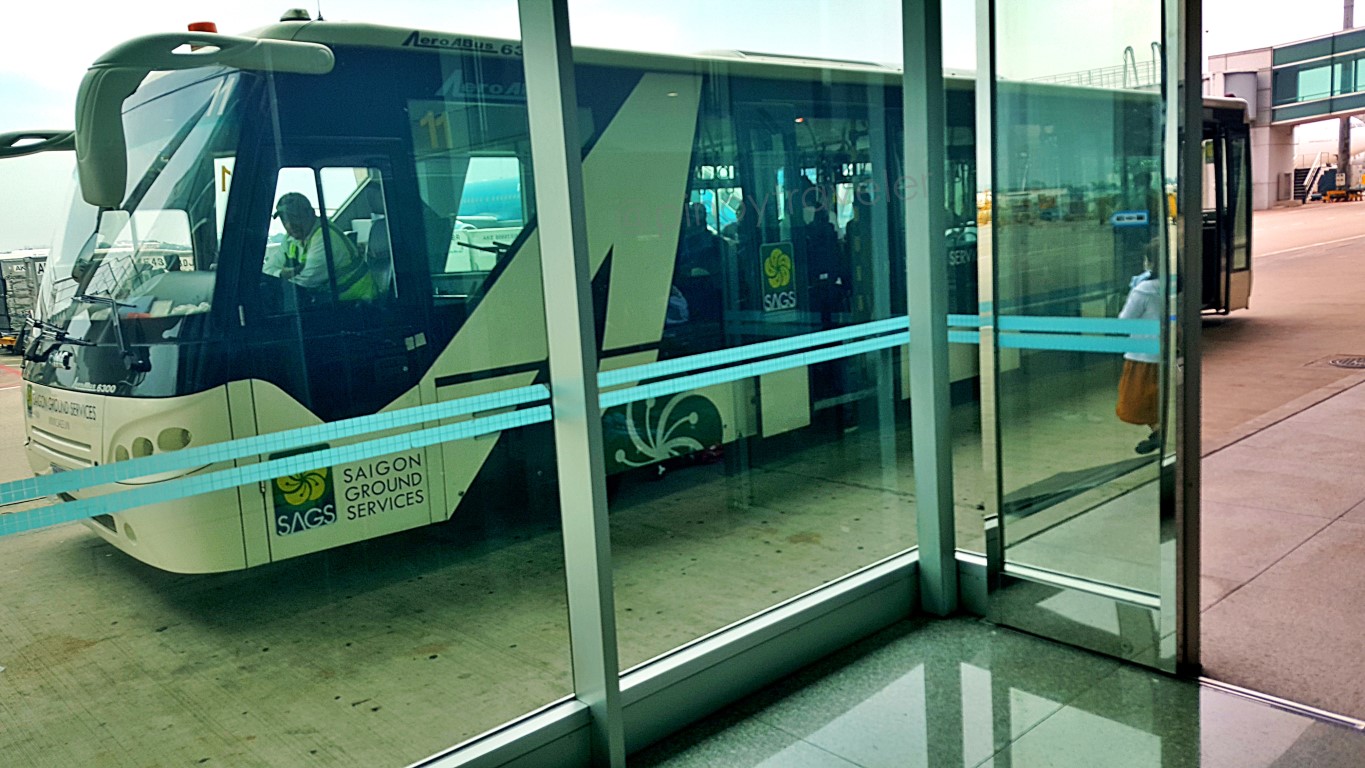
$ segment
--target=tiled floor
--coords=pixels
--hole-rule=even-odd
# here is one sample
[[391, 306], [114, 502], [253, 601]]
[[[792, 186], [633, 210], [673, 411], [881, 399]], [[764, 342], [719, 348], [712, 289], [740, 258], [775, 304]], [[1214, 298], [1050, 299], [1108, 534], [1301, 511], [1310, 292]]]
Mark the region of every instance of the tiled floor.
[[771, 766], [775, 768], [846, 768], [854, 766], [1002, 767], [1191, 766], [1242, 768], [1273, 765], [1291, 768], [1365, 766], [1365, 734], [968, 618], [899, 624], [631, 757], [631, 768], [666, 768]]

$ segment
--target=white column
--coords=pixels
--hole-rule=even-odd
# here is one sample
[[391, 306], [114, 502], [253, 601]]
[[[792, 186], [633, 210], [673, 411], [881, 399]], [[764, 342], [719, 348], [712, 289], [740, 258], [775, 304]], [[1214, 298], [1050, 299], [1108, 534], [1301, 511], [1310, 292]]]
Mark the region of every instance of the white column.
[[921, 582], [921, 602], [925, 611], [937, 615], [951, 614], [958, 606], [949, 391], [949, 363], [947, 343], [948, 272], [945, 244], [945, 103], [942, 63], [940, 0], [906, 0], [903, 6], [905, 67], [903, 76], [905, 168], [906, 179], [916, 181], [905, 201], [907, 282], [910, 334], [911, 404]]
[[575, 695], [591, 710], [592, 765], [623, 768], [625, 760], [600, 410], [596, 373], [598, 368], [593, 313], [576, 97], [567, 0], [519, 0], [541, 254], [564, 548]]

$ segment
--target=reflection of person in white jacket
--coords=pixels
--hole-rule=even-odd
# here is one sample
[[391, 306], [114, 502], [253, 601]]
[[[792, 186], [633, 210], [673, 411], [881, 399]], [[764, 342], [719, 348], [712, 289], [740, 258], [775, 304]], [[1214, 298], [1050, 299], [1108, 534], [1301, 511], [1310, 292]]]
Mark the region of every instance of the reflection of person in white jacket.
[[[1119, 419], [1127, 423], [1147, 425], [1151, 433], [1136, 445], [1135, 450], [1140, 454], [1150, 453], [1160, 448], [1161, 436], [1159, 427], [1160, 355], [1155, 353], [1129, 352], [1124, 355], [1124, 365], [1119, 384], [1116, 412]], [[1129, 293], [1119, 317], [1123, 319], [1147, 319], [1160, 321], [1163, 303], [1160, 283], [1153, 271], [1150, 256], [1145, 262], [1146, 270], [1133, 278]]]

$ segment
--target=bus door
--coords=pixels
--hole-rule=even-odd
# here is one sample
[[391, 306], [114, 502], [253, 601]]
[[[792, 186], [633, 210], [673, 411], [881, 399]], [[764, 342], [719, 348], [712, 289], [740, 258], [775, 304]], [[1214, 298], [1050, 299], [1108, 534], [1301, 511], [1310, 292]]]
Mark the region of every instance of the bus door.
[[1248, 307], [1251, 288], [1251, 220], [1249, 135], [1244, 126], [1209, 120], [1205, 125], [1203, 146], [1205, 162], [1203, 218], [1203, 311], [1223, 314]]
[[[421, 382], [424, 399], [442, 403], [515, 389], [548, 380], [547, 344], [544, 329], [539, 237], [535, 229], [534, 184], [526, 106], [522, 98], [445, 89], [406, 102], [409, 162], [415, 178], [414, 199], [430, 249], [426, 293], [437, 356]], [[548, 425], [535, 425], [440, 444], [440, 482], [432, 485], [445, 504], [433, 510], [432, 523], [447, 521], [462, 539], [495, 538], [528, 516], [552, 516], [557, 510], [553, 444]], [[461, 57], [444, 60], [449, 78], [496, 83], [501, 64]], [[519, 81], [520, 75], [507, 70], [505, 78]], [[480, 415], [494, 415], [505, 411], [497, 407]]]
[[[272, 184], [270, 227], [261, 261], [249, 335], [251, 378], [265, 382], [253, 393], [259, 430], [273, 431], [422, 405], [418, 382], [433, 357], [423, 305], [427, 296], [425, 247], [410, 236], [412, 207], [394, 204], [402, 190], [387, 154], [333, 150], [286, 154]], [[265, 494], [272, 560], [314, 551], [430, 523], [433, 499], [428, 484], [438, 462], [439, 448], [418, 448], [272, 481]], [[364, 430], [301, 450], [320, 450], [388, 435]]]
[[[733, 265], [738, 275], [739, 301], [740, 333], [731, 333], [731, 343], [752, 343], [816, 332], [819, 318], [809, 289], [811, 264], [807, 247], [802, 193], [814, 186], [801, 172], [797, 149], [796, 120], [803, 117], [795, 105], [784, 101], [747, 100], [740, 96], [736, 114], [740, 187], [746, 214], [737, 222], [738, 238]], [[759, 376], [755, 398], [758, 433], [770, 436], [809, 425], [811, 416], [811, 372], [807, 366]], [[817, 197], [813, 192], [807, 197], [814, 202]]]

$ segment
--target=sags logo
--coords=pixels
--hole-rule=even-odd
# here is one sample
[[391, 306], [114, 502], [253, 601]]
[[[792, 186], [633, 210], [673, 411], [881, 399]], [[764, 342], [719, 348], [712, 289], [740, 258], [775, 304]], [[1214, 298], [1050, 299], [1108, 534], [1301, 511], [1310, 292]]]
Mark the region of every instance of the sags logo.
[[28, 418], [32, 419], [33, 415], [33, 402], [34, 400], [33, 385], [29, 383], [26, 387], [26, 393], [25, 397], [26, 411]]
[[789, 242], [762, 245], [760, 253], [767, 254], [762, 263], [763, 280], [763, 303], [764, 311], [771, 311], [796, 309], [798, 304], [797, 295], [793, 285], [795, 277], [795, 262], [792, 255], [793, 249]]
[[332, 476], [330, 468], [319, 468], [297, 474], [278, 477], [272, 481], [272, 492], [274, 503], [277, 535], [284, 536], [336, 523], [338, 519]]
[[773, 247], [764, 263], [764, 271], [769, 287], [773, 289], [783, 288], [791, 284], [793, 268], [793, 258], [780, 247]]

